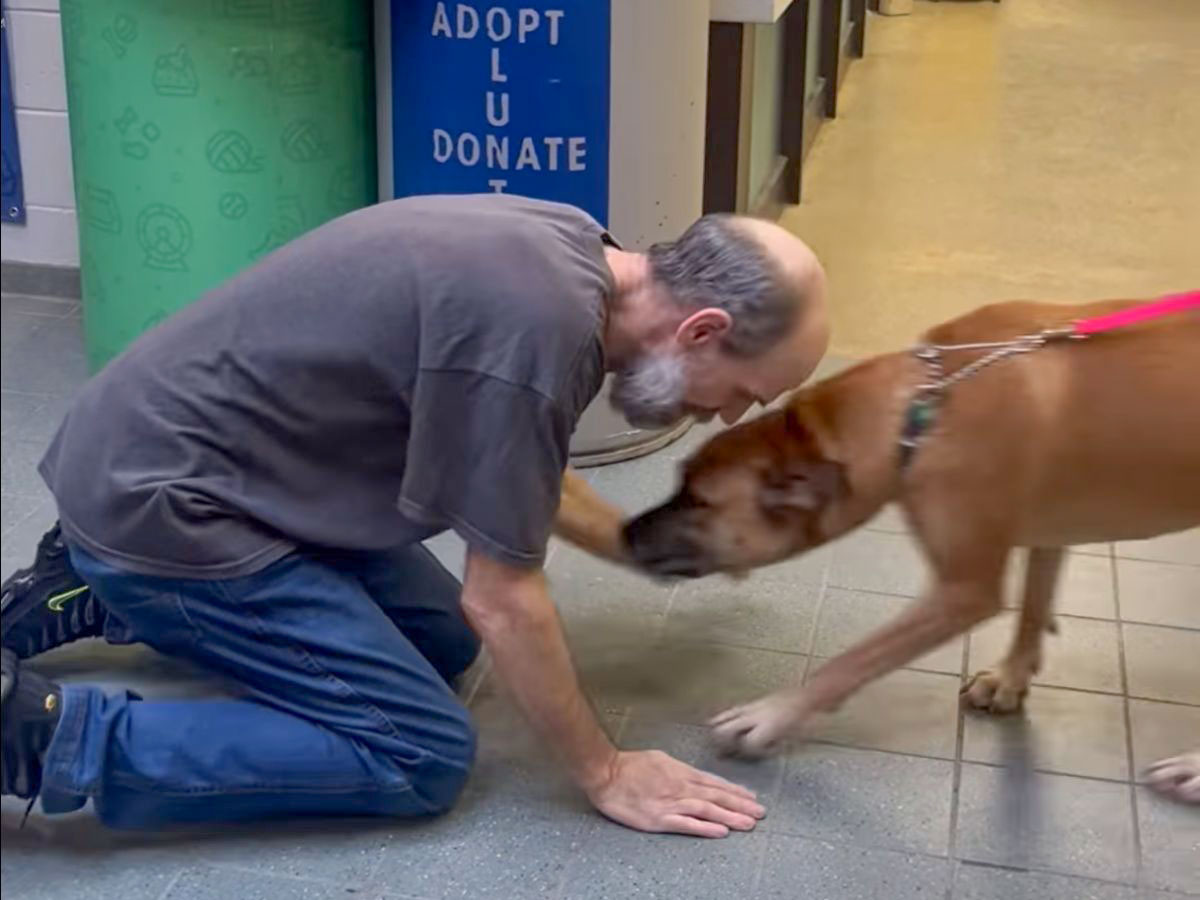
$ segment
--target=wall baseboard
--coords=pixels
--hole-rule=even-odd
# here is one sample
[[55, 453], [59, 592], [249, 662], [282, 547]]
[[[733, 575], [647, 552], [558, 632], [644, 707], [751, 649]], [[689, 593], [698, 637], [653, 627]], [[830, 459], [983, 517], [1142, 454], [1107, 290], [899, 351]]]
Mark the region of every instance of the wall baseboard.
[[81, 298], [80, 272], [78, 268], [39, 264], [5, 260], [0, 265], [0, 292], [77, 300]]
[[787, 193], [785, 179], [790, 169], [787, 157], [780, 155], [775, 158], [770, 172], [762, 184], [749, 209], [750, 215], [773, 221], [778, 219], [787, 203]]

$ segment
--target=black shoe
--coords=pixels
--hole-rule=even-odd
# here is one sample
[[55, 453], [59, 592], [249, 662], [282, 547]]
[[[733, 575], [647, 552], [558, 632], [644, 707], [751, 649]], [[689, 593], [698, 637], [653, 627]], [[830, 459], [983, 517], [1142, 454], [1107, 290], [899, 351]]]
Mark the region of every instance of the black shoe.
[[81, 638], [102, 635], [105, 612], [95, 594], [74, 570], [59, 525], [56, 525], [40, 539], [33, 567], [17, 571], [0, 586], [0, 645], [11, 650], [20, 658], [27, 658]]
[[58, 685], [22, 666], [15, 653], [7, 648], [0, 650], [2, 674], [0, 681], [0, 709], [2, 713], [2, 773], [2, 795], [13, 795], [25, 799], [33, 799], [41, 789], [43, 760], [61, 716], [62, 694]]

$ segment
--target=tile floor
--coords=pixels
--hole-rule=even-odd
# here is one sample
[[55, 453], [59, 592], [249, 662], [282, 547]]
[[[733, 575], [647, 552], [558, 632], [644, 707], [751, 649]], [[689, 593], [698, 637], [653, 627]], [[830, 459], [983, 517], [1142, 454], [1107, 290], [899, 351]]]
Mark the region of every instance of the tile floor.
[[[712, 713], [804, 673], [898, 611], [921, 587], [921, 563], [896, 514], [889, 510], [864, 530], [819, 552], [757, 573], [742, 583], [715, 579], [664, 587], [610, 568], [564, 545], [554, 546], [548, 568], [585, 683], [610, 731], [625, 748], [659, 748], [755, 788], [770, 809], [758, 831], [717, 842], [635, 834], [601, 820], [586, 808], [482, 667], [467, 690], [482, 735], [479, 765], [459, 809], [439, 821], [420, 823], [325, 822], [169, 836], [106, 833], [86, 813], [51, 820], [35, 812], [21, 831], [19, 805], [3, 803], [3, 892], [21, 900], [185, 900], [189, 898], [472, 898], [871, 898], [875, 900], [1159, 900], [1200, 895], [1200, 813], [1165, 803], [1137, 783], [1142, 767], [1156, 758], [1200, 744], [1200, 627], [1200, 530], [1147, 542], [1089, 547], [1072, 555], [1059, 602], [1061, 628], [1023, 716], [998, 720], [959, 711], [956, 692], [962, 676], [998, 655], [1012, 626], [1009, 613], [869, 687], [818, 727], [811, 742], [781, 759], [751, 764], [716, 758], [699, 723]], [[76, 305], [27, 297], [3, 298], [3, 575], [25, 562], [54, 512], [33, 468], [59, 414], [84, 375]], [[134, 687], [148, 695], [199, 696], [221, 690], [220, 684], [142, 648], [116, 650], [90, 642], [59, 651], [44, 660], [46, 670], [67, 678]], [[588, 472], [598, 489], [632, 510], [669, 493], [677, 461], [706, 436], [701, 428], [653, 457]], [[461, 572], [462, 547], [445, 535], [430, 543], [451, 567]]]
[[[50, 819], [35, 812], [20, 831], [20, 806], [4, 801], [0, 888], [18, 900], [124, 900], [404, 898], [751, 898], [851, 900], [1157, 900], [1200, 895], [1200, 813], [1161, 801], [1138, 783], [1147, 762], [1200, 744], [1200, 530], [1152, 541], [1077, 548], [1059, 598], [1061, 629], [1023, 715], [996, 721], [959, 712], [956, 689], [964, 674], [993, 660], [1011, 625], [1000, 618], [870, 687], [820, 725], [814, 740], [785, 757], [754, 765], [715, 758], [698, 723], [721, 707], [800, 676], [891, 615], [921, 587], [920, 562], [891, 511], [836, 546], [733, 583], [716, 579], [664, 588], [556, 545], [548, 568], [586, 686], [609, 730], [624, 747], [657, 747], [754, 787], [770, 809], [757, 832], [714, 842], [633, 834], [591, 814], [481, 667], [467, 694], [482, 736], [478, 767], [458, 810], [436, 822], [323, 822], [159, 836], [105, 832], [86, 814]], [[826, 125], [806, 166], [805, 203], [784, 219], [819, 250], [832, 276], [837, 347], [852, 355], [895, 348], [926, 325], [991, 298], [1146, 294], [1186, 285], [1196, 269], [1187, 234], [1197, 232], [1195, 144], [1200, 106], [1182, 102], [1200, 60], [1182, 32], [1197, 21], [1194, 0], [1006, 0], [1002, 3], [918, 3], [913, 17], [870, 20], [867, 58], [852, 67], [837, 120]], [[2, 574], [24, 564], [54, 514], [33, 467], [85, 372], [76, 304], [12, 296], [2, 301]], [[221, 685], [141, 648], [71, 647], [43, 663], [59, 676], [135, 688], [148, 695], [202, 696]], [[669, 492], [675, 462], [705, 436], [697, 430], [651, 458], [590, 472], [595, 486], [633, 511]], [[461, 569], [461, 545], [441, 537], [432, 546], [452, 567]]]

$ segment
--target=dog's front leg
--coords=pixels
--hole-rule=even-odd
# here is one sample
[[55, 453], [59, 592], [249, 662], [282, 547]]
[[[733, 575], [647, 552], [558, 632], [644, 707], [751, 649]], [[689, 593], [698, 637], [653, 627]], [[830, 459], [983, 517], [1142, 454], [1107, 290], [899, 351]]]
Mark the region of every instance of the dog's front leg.
[[624, 512], [605, 500], [579, 475], [569, 468], [564, 473], [559, 507], [554, 524], [554, 532], [558, 536], [598, 557], [620, 563], [628, 562], [621, 535], [625, 517]]
[[1041, 665], [1043, 633], [1051, 629], [1051, 605], [1064, 557], [1063, 548], [1032, 548], [1029, 552], [1023, 601], [1017, 629], [1006, 657], [994, 666], [976, 673], [963, 689], [963, 696], [974, 707], [997, 713], [1013, 712], [1020, 708], [1031, 682]]
[[888, 673], [963, 632], [999, 611], [1001, 599], [1000, 571], [985, 580], [957, 581], [940, 580], [926, 596], [906, 610], [903, 614], [849, 650], [822, 665], [804, 685], [793, 687], [718, 715], [711, 721], [718, 744], [726, 751], [745, 756], [761, 756], [777, 751], [786, 738], [796, 735], [814, 714], [836, 710], [847, 697], [869, 682]]

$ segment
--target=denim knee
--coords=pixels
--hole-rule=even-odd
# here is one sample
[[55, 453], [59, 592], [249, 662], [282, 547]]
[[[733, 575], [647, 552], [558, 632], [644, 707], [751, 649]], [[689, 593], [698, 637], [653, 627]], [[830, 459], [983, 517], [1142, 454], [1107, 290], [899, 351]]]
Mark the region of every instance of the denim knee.
[[430, 815], [445, 813], [453, 807], [467, 783], [475, 760], [477, 747], [477, 732], [465, 708], [460, 708], [460, 714], [454, 718], [453, 734], [445, 735], [438, 752], [430, 754], [411, 775], [413, 789]]

